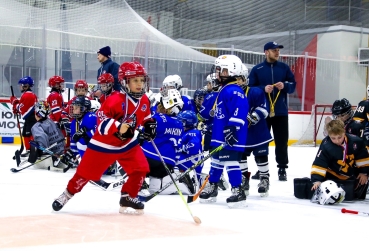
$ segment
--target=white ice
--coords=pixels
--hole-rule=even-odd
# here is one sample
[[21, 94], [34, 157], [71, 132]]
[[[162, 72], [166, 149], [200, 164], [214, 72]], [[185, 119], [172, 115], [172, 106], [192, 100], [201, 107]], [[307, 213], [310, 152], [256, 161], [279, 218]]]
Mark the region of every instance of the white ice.
[[[289, 147], [289, 167], [287, 171], [288, 182], [278, 181], [274, 151], [274, 147], [270, 147], [269, 163], [270, 169], [270, 187], [269, 196], [262, 198], [257, 192], [258, 181], [250, 180], [250, 194], [247, 198], [247, 207], [243, 209], [229, 209], [225, 201], [231, 194], [230, 189], [219, 193], [216, 204], [202, 204], [197, 201], [188, 205], [194, 215], [201, 219], [202, 225], [196, 226], [181, 197], [174, 195], [167, 195], [158, 196], [146, 203], [144, 216], [118, 215], [120, 190], [104, 191], [89, 184], [78, 194], [68, 202], [60, 212], [53, 212], [51, 205], [54, 199], [62, 193], [75, 170], [70, 170], [65, 174], [30, 168], [15, 174], [9, 170], [16, 165], [12, 157], [19, 146], [2, 144], [0, 148], [0, 221], [3, 225], [0, 229], [0, 233], [6, 233], [7, 227], [4, 222], [20, 222], [34, 215], [38, 220], [33, 224], [38, 224], [36, 230], [31, 223], [13, 234], [26, 239], [32, 230], [38, 240], [27, 246], [22, 245], [22, 238], [5, 238], [0, 235], [0, 250], [108, 250], [209, 250], [329, 250], [367, 250], [368, 227], [369, 217], [341, 213], [341, 208], [369, 212], [368, 201], [365, 201], [328, 206], [314, 204], [307, 200], [299, 200], [293, 196], [293, 178], [309, 177], [311, 165], [318, 148], [310, 147]], [[84, 232], [76, 232], [72, 234], [80, 241], [71, 242], [67, 239], [53, 245], [46, 245], [43, 239], [51, 238], [55, 230], [46, 219], [57, 219], [61, 216], [73, 216], [73, 222], [78, 225], [84, 218], [88, 214], [91, 227]], [[116, 228], [116, 223], [124, 227], [128, 220], [131, 231], [136, 230], [138, 235], [131, 239], [126, 238], [127, 232], [122, 232], [122, 238], [109, 239], [107, 235], [109, 226]], [[115, 221], [110, 223], [108, 218], [105, 226], [94, 227], [94, 216], [111, 215]], [[155, 229], [147, 228], [139, 217], [146, 220], [155, 219]], [[249, 160], [249, 170], [254, 174], [257, 169], [252, 156]], [[87, 234], [97, 234], [96, 241], [84, 241]], [[173, 229], [169, 221], [181, 227], [174, 233], [161, 228]], [[36, 232], [47, 229], [50, 235], [40, 237]], [[159, 237], [151, 234], [156, 229], [161, 231]], [[205, 172], [209, 170], [210, 163], [206, 161]], [[59, 222], [58, 229], [63, 228], [64, 222]], [[108, 181], [113, 181], [114, 177], [104, 177]], [[64, 231], [74, 231], [66, 227]], [[120, 227], [113, 231], [123, 231]], [[44, 218], [45, 224], [39, 223]], [[133, 222], [139, 222], [136, 227]]]

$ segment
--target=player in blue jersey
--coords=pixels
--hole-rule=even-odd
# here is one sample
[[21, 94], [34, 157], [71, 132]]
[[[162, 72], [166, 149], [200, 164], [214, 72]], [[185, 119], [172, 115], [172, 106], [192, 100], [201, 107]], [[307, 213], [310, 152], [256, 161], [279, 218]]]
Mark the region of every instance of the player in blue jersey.
[[222, 55], [217, 58], [213, 67], [212, 72], [216, 73], [217, 78], [222, 86], [217, 96], [212, 115], [214, 115], [213, 128], [211, 146], [216, 147], [225, 144], [225, 148], [219, 152], [214, 154], [211, 163], [210, 175], [209, 180], [210, 188], [200, 194], [200, 202], [215, 202], [218, 194], [218, 183], [225, 166], [227, 171], [230, 183], [232, 187], [232, 195], [227, 200], [228, 207], [245, 207], [246, 197], [242, 187], [242, 176], [239, 162], [245, 149], [246, 143], [248, 123], [246, 119], [249, 108], [247, 100], [242, 89], [237, 83], [237, 77], [240, 77], [242, 73], [242, 62], [237, 56], [231, 55]]
[[[183, 111], [178, 114], [177, 118], [182, 122], [184, 129], [184, 133], [183, 133], [178, 147], [179, 151], [178, 161], [177, 162], [177, 166], [181, 172], [185, 171], [199, 161], [203, 159], [202, 140], [202, 136], [201, 131], [196, 128], [198, 121], [196, 114], [192, 111]], [[196, 177], [201, 185], [201, 175], [203, 164], [195, 167]]]
[[[174, 168], [176, 163], [176, 159], [178, 144], [181, 138], [183, 131], [183, 127], [182, 122], [177, 119], [176, 116], [180, 111], [183, 104], [180, 93], [175, 89], [169, 89], [165, 96], [162, 96], [160, 104], [158, 106], [157, 112], [152, 116], [157, 122], [156, 138], [153, 140], [158, 149], [166, 165], [174, 176]], [[142, 144], [142, 148], [150, 167], [149, 178], [149, 192], [155, 192], [161, 188], [162, 186], [171, 181], [167, 171], [164, 166], [159, 155], [158, 155], [151, 142], [144, 141]], [[180, 179], [179, 187], [184, 194], [194, 194], [194, 187], [183, 186]], [[174, 185], [172, 185], [161, 194], [172, 194], [177, 191]]]
[[97, 117], [95, 113], [91, 111], [91, 100], [84, 96], [77, 96], [70, 107], [69, 115], [73, 118], [70, 125], [70, 148], [65, 155], [68, 161], [76, 161], [76, 157], [78, 154], [82, 158], [86, 149], [87, 149], [87, 145], [94, 134], [97, 127]]
[[269, 165], [268, 161], [269, 147], [269, 142], [273, 140], [273, 139], [267, 126], [266, 119], [268, 115], [268, 111], [264, 93], [261, 89], [253, 87], [252, 88], [247, 85], [247, 81], [248, 71], [246, 65], [243, 64], [243, 76], [238, 78], [238, 82], [242, 89], [243, 89], [249, 105], [249, 111], [247, 115], [247, 119], [249, 123], [245, 151], [240, 162], [241, 169], [243, 176], [243, 186], [246, 196], [249, 194], [249, 183], [250, 173], [248, 172], [247, 157], [253, 153], [255, 161], [258, 167], [260, 183], [258, 185], [258, 191], [262, 197], [267, 196], [269, 188]]

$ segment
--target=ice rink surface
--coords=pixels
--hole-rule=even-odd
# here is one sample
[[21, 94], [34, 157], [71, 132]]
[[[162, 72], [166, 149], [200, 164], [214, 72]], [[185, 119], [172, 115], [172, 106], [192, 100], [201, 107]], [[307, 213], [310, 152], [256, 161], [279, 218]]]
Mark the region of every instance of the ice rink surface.
[[[0, 250], [86, 250], [202, 250], [206, 251], [223, 250], [340, 250], [366, 250], [369, 225], [369, 217], [341, 213], [341, 208], [369, 212], [369, 200], [328, 206], [315, 205], [308, 200], [297, 200], [293, 194], [293, 178], [310, 177], [310, 169], [318, 148], [310, 147], [289, 147], [289, 168], [287, 172], [288, 182], [278, 181], [276, 163], [274, 157], [274, 147], [270, 147], [269, 163], [270, 169], [270, 189], [268, 197], [262, 198], [257, 192], [257, 180], [250, 180], [250, 194], [247, 198], [248, 207], [241, 209], [229, 209], [225, 199], [231, 195], [230, 188], [226, 191], [220, 191], [215, 204], [200, 204], [198, 200], [189, 205], [194, 215], [201, 219], [202, 225], [196, 225], [183, 202], [178, 195], [160, 195], [145, 203], [145, 214], [140, 216], [119, 214], [120, 188], [110, 191], [104, 191], [90, 184], [86, 185], [82, 192], [74, 196], [60, 212], [53, 212], [51, 204], [63, 191], [76, 170], [70, 170], [65, 174], [30, 168], [14, 174], [9, 170], [16, 165], [12, 157], [19, 146], [2, 144], [0, 150]], [[257, 169], [252, 155], [249, 161], [249, 170], [254, 174]], [[211, 162], [206, 162], [203, 172], [208, 172]], [[102, 177], [107, 181], [114, 181], [115, 177]]]

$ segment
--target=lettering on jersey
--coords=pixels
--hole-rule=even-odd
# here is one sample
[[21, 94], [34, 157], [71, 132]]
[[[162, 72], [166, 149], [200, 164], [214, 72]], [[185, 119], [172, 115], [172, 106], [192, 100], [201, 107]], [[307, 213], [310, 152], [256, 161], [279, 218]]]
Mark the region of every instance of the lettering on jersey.
[[123, 111], [125, 111], [125, 104], [124, 101], [121, 105]]
[[182, 134], [182, 129], [174, 128], [166, 128], [164, 134], [169, 134], [179, 136]]
[[233, 91], [233, 95], [234, 94], [242, 98], [243, 100], [244, 98], [244, 94], [238, 91]]
[[107, 118], [103, 111], [99, 110], [98, 109], [97, 115], [100, 121], [102, 121]]
[[167, 122], [166, 117], [162, 114], [159, 115], [162, 120], [162, 121], [166, 123]]
[[146, 111], [147, 107], [146, 104], [144, 104], [141, 109], [141, 111]]
[[222, 108], [218, 107], [217, 106], [215, 113], [215, 117], [216, 115], [217, 119], [221, 119], [225, 118], [225, 116], [222, 112]]
[[188, 133], [187, 135], [194, 137], [196, 137], [196, 133]]
[[318, 155], [317, 153], [317, 157], [320, 157], [320, 155], [322, 151], [323, 150], [319, 150]]
[[51, 105], [53, 106], [57, 105], [57, 100], [53, 100]]

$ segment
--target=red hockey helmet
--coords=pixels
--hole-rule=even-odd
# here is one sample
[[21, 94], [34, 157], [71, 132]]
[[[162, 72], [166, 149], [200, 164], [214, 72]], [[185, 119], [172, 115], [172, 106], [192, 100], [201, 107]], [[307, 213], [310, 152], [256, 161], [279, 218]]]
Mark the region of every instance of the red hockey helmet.
[[57, 76], [53, 76], [50, 78], [48, 83], [49, 87], [53, 88], [54, 87], [58, 85], [60, 85], [64, 83], [65, 81], [63, 77], [56, 75]]
[[87, 93], [88, 89], [88, 85], [86, 81], [84, 80], [77, 80], [74, 86], [74, 91], [76, 92], [77, 89], [81, 88], [86, 90]]
[[114, 77], [109, 73], [103, 73], [98, 79], [98, 83], [99, 89], [103, 92], [101, 93], [108, 94], [112, 89], [112, 87], [114, 83]]
[[[119, 69], [118, 78], [124, 92], [135, 98], [140, 98], [145, 94], [147, 87], [147, 82], [148, 78], [147, 73], [145, 69], [140, 63], [136, 62], [125, 62], [123, 63], [122, 63]], [[128, 82], [130, 78], [134, 78], [136, 77], [143, 77], [145, 78], [145, 82], [143, 87], [141, 91], [139, 92], [132, 92], [129, 87]]]

